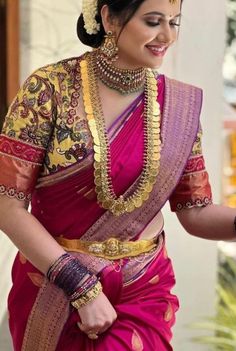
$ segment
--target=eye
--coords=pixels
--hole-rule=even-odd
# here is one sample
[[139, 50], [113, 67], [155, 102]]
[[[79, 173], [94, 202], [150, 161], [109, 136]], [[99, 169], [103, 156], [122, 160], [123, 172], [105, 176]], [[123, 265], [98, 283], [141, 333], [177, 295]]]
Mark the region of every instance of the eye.
[[180, 25], [180, 23], [176, 22], [170, 22], [171, 27], [172, 26], [176, 26], [179, 27]]
[[160, 22], [148, 21], [146, 21], [146, 24], [151, 27], [157, 26], [160, 25]]

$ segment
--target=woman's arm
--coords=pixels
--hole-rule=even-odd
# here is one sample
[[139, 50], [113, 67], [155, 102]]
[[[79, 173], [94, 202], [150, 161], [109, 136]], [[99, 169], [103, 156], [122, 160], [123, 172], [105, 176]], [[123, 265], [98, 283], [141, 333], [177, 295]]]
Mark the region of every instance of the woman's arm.
[[236, 214], [236, 209], [231, 208], [219, 205], [209, 205], [205, 207], [194, 207], [189, 209], [185, 209], [180, 211], [176, 213], [179, 220], [182, 225], [187, 232], [192, 235], [206, 239], [213, 240], [221, 240], [232, 241], [236, 240], [236, 231], [234, 226], [234, 222]]
[[6, 196], [0, 196], [0, 228], [11, 240], [17, 247], [33, 265], [45, 274], [50, 266], [65, 252], [57, 242], [53, 238], [33, 215], [32, 215], [25, 209], [24, 202], [16, 199], [9, 198]]
[[[40, 223], [34, 216], [27, 212], [25, 208], [24, 203], [16, 199], [9, 198], [6, 196], [0, 196], [0, 229], [7, 234], [7, 235], [17, 247], [27, 258], [30, 262], [42, 272], [46, 274], [50, 266], [65, 252], [61, 247]], [[83, 325], [81, 328], [84, 332], [95, 331], [103, 332], [112, 325], [117, 317], [117, 315], [113, 307], [105, 295], [101, 292], [96, 298], [78, 311]]]

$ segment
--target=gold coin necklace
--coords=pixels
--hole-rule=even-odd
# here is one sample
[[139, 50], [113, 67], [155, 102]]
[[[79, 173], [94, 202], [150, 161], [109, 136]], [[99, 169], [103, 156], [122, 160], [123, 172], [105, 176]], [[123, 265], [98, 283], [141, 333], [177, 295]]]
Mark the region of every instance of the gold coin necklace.
[[143, 159], [143, 169], [139, 178], [137, 186], [133, 193], [127, 196], [122, 195], [118, 196], [115, 194], [110, 174], [111, 170], [110, 149], [101, 103], [98, 92], [98, 86], [94, 53], [88, 53], [80, 63], [82, 86], [84, 106], [89, 128], [93, 139], [94, 149], [94, 176], [95, 188], [98, 202], [103, 208], [108, 210], [117, 216], [125, 213], [134, 211], [137, 208], [141, 207], [144, 202], [147, 201], [155, 183], [159, 172], [161, 144], [160, 131], [160, 106], [157, 100], [158, 90], [157, 81], [153, 72], [151, 69], [146, 69], [145, 76], [145, 82], [144, 129], [144, 141], [145, 149]]

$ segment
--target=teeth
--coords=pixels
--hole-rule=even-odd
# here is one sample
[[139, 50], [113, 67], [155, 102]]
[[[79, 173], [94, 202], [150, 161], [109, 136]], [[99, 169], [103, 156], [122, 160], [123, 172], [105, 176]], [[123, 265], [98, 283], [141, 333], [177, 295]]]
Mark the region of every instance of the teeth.
[[154, 51], [160, 52], [164, 51], [164, 48], [153, 48]]
[[156, 52], [160, 52], [160, 53], [164, 51], [165, 49], [165, 47], [161, 48], [150, 47], [150, 49]]

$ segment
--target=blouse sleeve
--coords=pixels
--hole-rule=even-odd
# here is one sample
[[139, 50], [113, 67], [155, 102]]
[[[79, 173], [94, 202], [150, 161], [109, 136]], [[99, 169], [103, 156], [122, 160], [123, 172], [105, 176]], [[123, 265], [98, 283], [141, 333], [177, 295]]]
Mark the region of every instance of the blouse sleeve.
[[212, 196], [211, 187], [209, 181], [209, 177], [207, 172], [205, 168], [205, 163], [202, 151], [201, 141], [202, 137], [202, 132], [201, 128], [200, 128], [191, 153], [182, 176], [178, 184], [170, 198], [170, 206], [172, 211], [178, 211], [187, 208], [207, 206], [207, 205], [212, 203]]
[[30, 200], [39, 173], [44, 159], [45, 154], [52, 131], [53, 121], [52, 93], [53, 89], [47, 78], [47, 74], [45, 69], [39, 69], [27, 79], [13, 101], [8, 111], [3, 127], [2, 133], [0, 136], [0, 194], [21, 200]]

